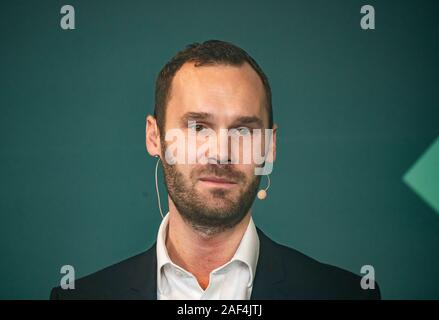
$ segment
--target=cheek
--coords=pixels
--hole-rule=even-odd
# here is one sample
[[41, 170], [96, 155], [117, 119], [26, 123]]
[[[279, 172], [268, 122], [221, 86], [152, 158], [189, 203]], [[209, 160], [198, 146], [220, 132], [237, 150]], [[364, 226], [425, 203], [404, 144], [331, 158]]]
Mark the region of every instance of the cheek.
[[238, 164], [240, 165], [235, 165], [235, 170], [236, 170], [242, 173], [245, 177], [245, 184], [248, 184], [255, 179], [254, 171], [255, 165], [251, 164]]
[[239, 160], [241, 164], [248, 165], [252, 164], [252, 157], [253, 159], [252, 150], [253, 150], [252, 145], [252, 138], [249, 134], [249, 136], [241, 137], [239, 141]]
[[181, 172], [185, 179], [191, 186], [195, 184], [197, 181], [198, 177], [198, 173], [199, 167], [196, 165], [180, 165], [179, 167], [180, 172]]

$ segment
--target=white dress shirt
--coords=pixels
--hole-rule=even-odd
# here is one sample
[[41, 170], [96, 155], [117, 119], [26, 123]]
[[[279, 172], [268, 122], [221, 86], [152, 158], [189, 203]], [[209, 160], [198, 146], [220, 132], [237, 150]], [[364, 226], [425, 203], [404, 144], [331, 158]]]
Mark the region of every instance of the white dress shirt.
[[236, 252], [231, 260], [222, 266], [214, 270], [210, 273], [209, 284], [205, 291], [201, 288], [196, 278], [192, 274], [181, 267], [173, 263], [169, 257], [165, 243], [166, 239], [169, 216], [169, 212], [162, 221], [158, 233], [156, 248], [157, 250], [157, 300], [178, 300], [182, 299], [193, 300], [250, 300], [256, 268], [259, 255], [259, 239], [252, 217]]

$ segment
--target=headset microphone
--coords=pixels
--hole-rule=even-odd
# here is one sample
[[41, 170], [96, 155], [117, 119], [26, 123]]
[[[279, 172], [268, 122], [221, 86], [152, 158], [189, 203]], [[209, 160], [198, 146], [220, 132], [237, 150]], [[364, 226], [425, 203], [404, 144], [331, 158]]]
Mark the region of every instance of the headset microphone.
[[267, 192], [270, 187], [271, 183], [271, 181], [269, 175], [266, 175], [266, 176], [268, 180], [267, 187], [264, 189], [259, 190], [257, 194], [258, 199], [263, 200], [267, 197]]

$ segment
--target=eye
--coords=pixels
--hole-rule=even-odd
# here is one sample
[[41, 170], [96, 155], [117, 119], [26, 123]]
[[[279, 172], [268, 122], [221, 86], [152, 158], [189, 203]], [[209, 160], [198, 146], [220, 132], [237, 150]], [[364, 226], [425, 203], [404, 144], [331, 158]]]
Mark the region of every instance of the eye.
[[202, 131], [203, 129], [207, 129], [206, 128], [205, 126], [201, 124], [196, 123], [194, 124], [189, 126], [189, 129], [194, 130], [198, 132]]
[[245, 127], [240, 127], [236, 129], [238, 132], [240, 136], [245, 136], [250, 134], [251, 133], [249, 128]]

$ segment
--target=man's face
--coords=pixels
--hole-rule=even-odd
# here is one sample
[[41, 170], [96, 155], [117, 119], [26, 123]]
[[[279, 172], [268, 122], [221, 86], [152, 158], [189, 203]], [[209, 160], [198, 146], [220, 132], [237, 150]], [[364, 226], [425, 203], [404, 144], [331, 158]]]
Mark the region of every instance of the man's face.
[[[180, 130], [186, 138], [184, 145], [177, 145], [184, 150], [185, 160], [189, 155], [199, 160], [200, 154], [188, 149], [189, 135], [196, 136], [195, 142], [196, 148], [206, 142], [206, 137], [210, 134], [217, 134], [217, 143], [212, 150], [201, 154], [209, 160], [209, 164], [191, 163], [183, 163], [169, 164], [163, 160], [165, 177], [169, 196], [184, 219], [203, 232], [212, 234], [234, 226], [241, 221], [248, 212], [257, 192], [261, 176], [255, 175], [255, 163], [242, 163], [232, 164], [226, 162], [234, 156], [239, 156], [243, 160], [243, 153], [253, 151], [243, 145], [243, 140], [252, 139], [253, 129], [268, 129], [268, 115], [263, 84], [256, 72], [247, 63], [240, 66], [215, 65], [195, 67], [193, 63], [186, 63], [176, 74], [173, 80], [170, 97], [166, 108], [165, 133], [174, 128]], [[235, 129], [241, 143], [237, 146], [233, 146], [230, 139], [234, 135], [225, 136], [220, 134], [220, 129]], [[166, 150], [172, 142], [161, 140], [162, 159], [165, 159]], [[220, 148], [221, 139], [226, 139], [229, 144], [229, 148]], [[196, 123], [188, 128], [188, 121]]]

